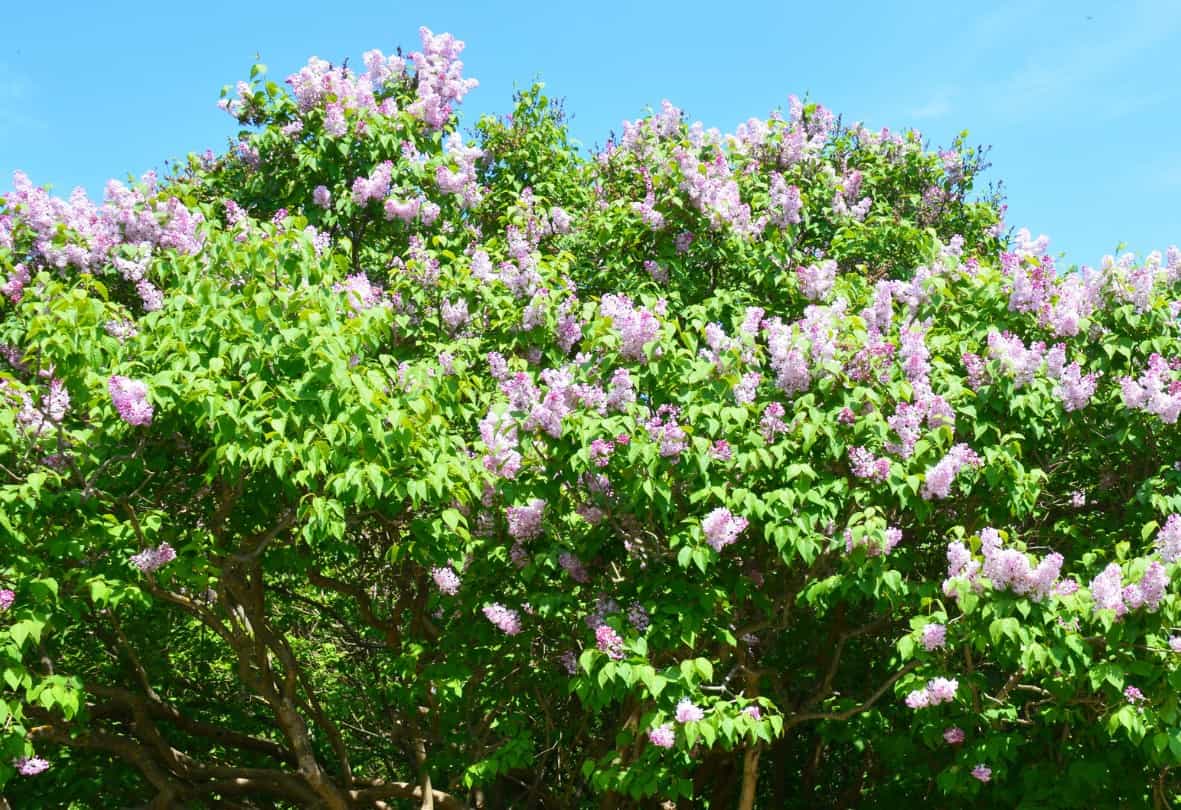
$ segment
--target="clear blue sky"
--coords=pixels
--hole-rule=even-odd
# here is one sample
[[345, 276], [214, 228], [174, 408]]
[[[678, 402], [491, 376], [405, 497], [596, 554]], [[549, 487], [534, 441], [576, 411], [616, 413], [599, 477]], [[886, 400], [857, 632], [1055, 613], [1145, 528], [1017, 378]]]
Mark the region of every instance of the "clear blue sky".
[[750, 116], [764, 117], [796, 92], [870, 126], [918, 127], [938, 146], [966, 128], [973, 141], [993, 146], [990, 179], [1004, 181], [1010, 203], [1009, 222], [1047, 233], [1071, 261], [1093, 263], [1121, 242], [1140, 252], [1181, 241], [1181, 0], [945, 3], [867, 2], [669, 2], [599, 3], [460, 1], [431, 3], [377, 2], [146, 2], [62, 0], [5, 4], [0, 42], [0, 190], [17, 167], [64, 195], [80, 183], [97, 196], [106, 178], [159, 166], [166, 157], [223, 146], [234, 122], [214, 106], [221, 86], [245, 77], [257, 53], [279, 82], [313, 55], [336, 61], [373, 49], [416, 48], [419, 24], [464, 38], [466, 71], [482, 84], [464, 103], [467, 124], [484, 112], [507, 112], [513, 88], [540, 76], [551, 95], [565, 97], [574, 135], [588, 146], [603, 142], [610, 130], [666, 98], [707, 124], [729, 130]]

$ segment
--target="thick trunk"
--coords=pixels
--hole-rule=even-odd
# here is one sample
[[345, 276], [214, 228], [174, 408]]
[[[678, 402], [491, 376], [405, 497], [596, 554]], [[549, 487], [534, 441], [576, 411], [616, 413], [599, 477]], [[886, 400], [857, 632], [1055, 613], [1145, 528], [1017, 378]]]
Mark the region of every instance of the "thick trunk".
[[753, 810], [755, 804], [758, 773], [758, 765], [762, 746], [756, 743], [747, 748], [744, 756], [742, 784], [738, 810]]

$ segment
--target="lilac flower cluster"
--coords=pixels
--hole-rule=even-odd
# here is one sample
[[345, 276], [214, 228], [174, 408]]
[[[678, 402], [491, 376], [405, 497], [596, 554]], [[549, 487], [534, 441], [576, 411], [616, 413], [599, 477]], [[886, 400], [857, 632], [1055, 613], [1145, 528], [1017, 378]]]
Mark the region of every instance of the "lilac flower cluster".
[[901, 530], [896, 527], [890, 526], [883, 531], [880, 540], [867, 535], [858, 537], [854, 533], [852, 529], [845, 529], [845, 553], [851, 553], [856, 546], [864, 546], [867, 556], [872, 557], [889, 555], [892, 551], [901, 541], [903, 537]]
[[31, 757], [20, 757], [13, 763], [18, 772], [21, 776], [34, 776], [44, 772], [50, 767], [50, 763], [46, 760], [38, 756]]
[[384, 294], [381, 287], [372, 283], [364, 271], [349, 276], [343, 281], [333, 285], [333, 291], [339, 293], [345, 293], [347, 303], [354, 315], [382, 304]]
[[667, 723], [649, 730], [648, 735], [649, 741], [655, 746], [661, 748], [672, 748], [675, 743], [675, 733], [671, 724]]
[[810, 300], [820, 301], [826, 298], [833, 288], [838, 268], [837, 263], [830, 259], [819, 263], [797, 268], [796, 273], [802, 294]]
[[481, 460], [486, 470], [496, 476], [513, 480], [519, 470], [522, 462], [521, 454], [517, 450], [518, 442], [516, 421], [508, 414], [490, 410], [479, 424], [481, 439], [488, 450]]
[[624, 656], [623, 640], [612, 627], [604, 622], [598, 625], [595, 631], [597, 648], [613, 660], [621, 660]]
[[872, 452], [862, 447], [854, 446], [848, 449], [851, 471], [856, 478], [884, 481], [889, 478], [891, 467], [890, 459], [886, 457], [875, 457]]
[[801, 212], [803, 205], [799, 188], [786, 182], [782, 175], [777, 172], [772, 172], [769, 189], [770, 195], [770, 210], [769, 223], [775, 227], [784, 228], [801, 222]]
[[519, 615], [516, 611], [506, 607], [499, 603], [493, 603], [483, 608], [483, 613], [490, 622], [507, 635], [514, 636], [521, 632], [521, 624]]
[[464, 42], [457, 40], [449, 33], [435, 35], [425, 26], [419, 31], [423, 50], [411, 54], [410, 59], [416, 70], [416, 83], [417, 99], [406, 108], [411, 114], [420, 119], [432, 129], [441, 129], [451, 118], [454, 105], [462, 101], [464, 96], [479, 84], [475, 79], [463, 79], [462, 74], [463, 64], [458, 58], [465, 46]]
[[1155, 542], [1157, 548], [1163, 560], [1168, 563], [1175, 562], [1181, 558], [1181, 514], [1171, 514], [1167, 519], [1165, 525], [1159, 529]]
[[544, 500], [534, 498], [525, 506], [508, 507], [506, 511], [509, 535], [519, 541], [527, 541], [540, 536], [542, 529], [542, 519], [546, 504]]
[[933, 651], [944, 647], [946, 643], [946, 626], [939, 623], [932, 622], [924, 626], [921, 635], [921, 642], [924, 648], [928, 651]]
[[20, 392], [21, 407], [16, 416], [16, 421], [29, 435], [38, 436], [52, 429], [53, 425], [60, 424], [68, 411], [70, 403], [69, 393], [60, 379], [52, 378], [47, 391], [41, 398], [39, 406], [35, 405], [30, 395], [26, 392]]
[[651, 440], [659, 445], [659, 452], [662, 457], [673, 458], [678, 456], [689, 448], [689, 437], [677, 421], [680, 411], [679, 407], [665, 404], [659, 407], [655, 413], [643, 423]]
[[704, 712], [701, 708], [694, 704], [690, 698], [682, 698], [677, 705], [675, 714], [675, 718], [678, 723], [699, 722], [704, 718]]
[[461, 585], [461, 581], [459, 577], [449, 565], [445, 567], [435, 567], [431, 569], [431, 576], [441, 593], [449, 596], [453, 596], [457, 594]]
[[1181, 380], [1173, 379], [1173, 368], [1161, 355], [1154, 353], [1149, 358], [1148, 368], [1138, 380], [1127, 376], [1120, 378], [1121, 392], [1124, 405], [1130, 409], [1144, 411], [1157, 416], [1167, 424], [1175, 424], [1181, 412]]
[[[1100, 373], [1083, 374], [1081, 365], [1077, 361], [1066, 365], [1066, 349], [1064, 344], [1059, 343], [1047, 350], [1044, 343], [1038, 342], [1026, 348], [1020, 338], [1008, 333], [994, 332], [989, 333], [988, 340], [990, 358], [997, 360], [1002, 371], [1013, 379], [1015, 388], [1020, 388], [1032, 381], [1036, 373], [1044, 366], [1047, 377], [1056, 382], [1052, 392], [1063, 404], [1064, 409], [1068, 412], [1079, 410], [1086, 406], [1095, 394]], [[977, 369], [976, 378], [982, 377], [982, 369]], [[967, 365], [969, 355], [964, 356]]]
[[746, 518], [735, 515], [726, 508], [720, 507], [711, 511], [703, 520], [701, 525], [708, 544], [716, 551], [720, 553], [725, 547], [737, 541], [738, 537], [747, 527], [749, 522]]
[[838, 187], [834, 192], [832, 202], [833, 212], [839, 217], [850, 217], [858, 221], [863, 220], [872, 206], [872, 199], [868, 196], [864, 196], [859, 201], [854, 202], [860, 193], [863, 176], [860, 171], [854, 170], [842, 179]]
[[130, 561], [133, 566], [145, 573], [152, 573], [176, 558], [176, 551], [166, 542], [153, 549], [146, 549], [131, 557]]
[[10, 609], [15, 601], [15, 594], [13, 590], [5, 588], [7, 589], [0, 589], [0, 612], [4, 612]]
[[672, 155], [681, 174], [680, 190], [685, 193], [690, 203], [708, 219], [712, 230], [730, 229], [737, 235], [750, 238], [761, 234], [767, 223], [767, 216], [753, 221], [750, 205], [741, 201], [739, 188], [725, 154], [719, 147], [714, 146], [711, 159], [700, 161], [696, 150], [677, 148]]
[[776, 436], [789, 432], [789, 426], [783, 421], [786, 411], [783, 405], [777, 402], [772, 402], [766, 406], [760, 419], [760, 432], [766, 442], [770, 443], [774, 441]]
[[389, 195], [393, 166], [392, 161], [386, 160], [376, 166], [368, 177], [358, 177], [354, 179], [352, 187], [352, 198], [355, 205], [362, 207], [371, 202], [381, 202]]
[[1151, 612], [1158, 610], [1164, 598], [1169, 581], [1167, 571], [1161, 563], [1155, 561], [1149, 564], [1139, 582], [1124, 586], [1122, 572], [1118, 563], [1111, 563], [1091, 581], [1090, 588], [1095, 611], [1112, 610], [1118, 619], [1128, 612], [1142, 607]]
[[912, 709], [918, 709], [935, 706], [954, 700], [958, 685], [958, 680], [939, 677], [930, 680], [923, 689], [911, 691], [907, 696], [905, 700], [906, 705]]
[[972, 558], [971, 553], [963, 543], [955, 541], [947, 545], [948, 576], [943, 585], [943, 592], [950, 597], [956, 593], [956, 580], [967, 580], [977, 591], [984, 587], [978, 578], [982, 574], [988, 578], [995, 589], [1007, 589], [1036, 601], [1044, 600], [1053, 594], [1067, 595], [1074, 580], [1058, 581], [1064, 559], [1060, 553], [1051, 553], [1035, 565], [1031, 564], [1026, 554], [1011, 548], [1002, 548], [1002, 540], [997, 530], [988, 526], [980, 532], [983, 565]]
[[108, 381], [109, 392], [113, 403], [122, 420], [131, 426], [143, 426], [151, 423], [154, 412], [153, 406], [148, 402], [148, 387], [144, 382], [113, 374]]
[[586, 583], [590, 581], [589, 575], [580, 559], [570, 552], [562, 552], [559, 557], [559, 564], [573, 580], [579, 583]]
[[484, 196], [477, 179], [476, 162], [485, 154], [478, 148], [465, 145], [458, 132], [453, 132], [444, 143], [446, 158], [458, 168], [453, 169], [441, 164], [436, 168], [435, 175], [436, 184], [441, 192], [458, 196], [463, 207], [471, 208], [479, 204]]
[[[26, 174], [18, 171], [13, 176], [14, 190], [4, 195], [4, 202], [14, 221], [29, 228], [33, 239], [29, 254], [30, 258], [52, 268], [63, 269], [70, 265], [84, 272], [95, 272], [116, 257], [124, 246], [138, 250], [169, 249], [188, 254], [198, 254], [204, 242], [198, 227], [205, 221], [200, 213], [190, 211], [175, 197], [160, 199], [154, 172], [145, 173], [139, 188], [130, 189], [114, 179], [107, 183], [102, 207], [90, 202], [82, 188], [75, 189], [68, 201], [50, 196], [44, 189], [34, 186]], [[5, 295], [18, 298], [32, 268], [15, 271], [19, 277], [6, 282]]]
[[738, 383], [733, 386], [733, 394], [736, 403], [742, 405], [753, 403], [756, 399], [758, 387], [763, 376], [757, 372], [749, 372], [742, 375]]
[[951, 486], [961, 469], [966, 466], [982, 467], [983, 461], [968, 445], [960, 443], [952, 447], [940, 462], [927, 470], [921, 493], [922, 497], [927, 500], [947, 498], [950, 494]]
[[[611, 320], [613, 328], [618, 334], [621, 340], [620, 353], [625, 359], [643, 361], [647, 359], [644, 349], [645, 345], [656, 340], [659, 334], [660, 324], [656, 313], [644, 307], [636, 307], [628, 296], [608, 294], [601, 297], [599, 307], [600, 315]], [[657, 308], [658, 313], [663, 307], [663, 301]]]

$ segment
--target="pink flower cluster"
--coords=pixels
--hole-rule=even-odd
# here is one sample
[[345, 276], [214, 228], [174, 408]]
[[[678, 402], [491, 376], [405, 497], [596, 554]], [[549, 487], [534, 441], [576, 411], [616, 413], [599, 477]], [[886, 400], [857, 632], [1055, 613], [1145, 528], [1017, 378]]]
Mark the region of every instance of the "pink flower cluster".
[[694, 704], [690, 698], [682, 698], [677, 705], [675, 714], [675, 718], [678, 723], [698, 722], [704, 718], [704, 712], [701, 708]]
[[720, 507], [710, 512], [703, 520], [701, 525], [708, 544], [716, 551], [720, 553], [725, 547], [737, 541], [738, 537], [747, 527], [749, 522], [746, 518], [735, 515], [726, 508]]
[[610, 658], [614, 660], [621, 660], [624, 656], [623, 640], [611, 626], [603, 622], [598, 625], [595, 630], [596, 640], [596, 646]]
[[339, 293], [345, 293], [346, 300], [354, 315], [382, 304], [384, 294], [381, 287], [372, 283], [364, 271], [348, 276], [344, 281], [333, 284], [333, 291]]
[[873, 540], [868, 536], [856, 538], [851, 528], [844, 531], [846, 553], [852, 553], [853, 549], [860, 545], [864, 545], [868, 557], [887, 556], [901, 541], [903, 537], [901, 530], [896, 527], [890, 526], [885, 529], [880, 540]]
[[450, 566], [444, 567], [435, 567], [431, 569], [431, 576], [441, 593], [449, 596], [453, 596], [457, 594], [460, 588], [461, 582], [460, 578]]
[[1124, 586], [1121, 568], [1118, 563], [1112, 562], [1090, 582], [1090, 588], [1095, 611], [1112, 610], [1118, 618], [1123, 616], [1129, 611], [1143, 607], [1152, 613], [1158, 610], [1164, 598], [1169, 581], [1167, 571], [1161, 563], [1155, 561], [1149, 564], [1139, 582]]
[[476, 79], [466, 79], [462, 77], [463, 63], [458, 58], [465, 46], [464, 42], [456, 39], [449, 33], [434, 35], [426, 26], [419, 30], [423, 51], [410, 54], [410, 59], [416, 70], [416, 99], [406, 110], [433, 129], [442, 129], [451, 118], [454, 105], [460, 103], [466, 94], [479, 85]]
[[538, 537], [542, 532], [542, 519], [546, 504], [544, 500], [534, 498], [526, 506], [507, 507], [506, 514], [509, 534], [517, 541], [527, 541]]
[[662, 405], [644, 424], [651, 440], [659, 445], [659, 454], [665, 458], [675, 458], [688, 449], [689, 443], [688, 436], [677, 420], [680, 412], [678, 407], [670, 405]]
[[1156, 546], [1163, 560], [1168, 563], [1175, 562], [1181, 558], [1181, 514], [1171, 514], [1167, 519], [1165, 525], [1159, 529], [1155, 541]]
[[1157, 416], [1167, 424], [1175, 424], [1181, 412], [1181, 381], [1175, 379], [1170, 364], [1160, 355], [1155, 353], [1150, 356], [1148, 367], [1139, 379], [1125, 376], [1120, 379], [1121, 392], [1124, 404], [1130, 409], [1146, 411]]
[[671, 724], [666, 723], [648, 731], [648, 740], [655, 746], [661, 748], [672, 748], [675, 743], [675, 733]]
[[170, 562], [176, 559], [176, 551], [166, 542], [153, 549], [146, 549], [131, 557], [130, 563], [142, 572], [147, 573], [153, 572]]
[[924, 648], [928, 651], [932, 651], [944, 647], [946, 643], [946, 626], [939, 623], [932, 622], [924, 626], [921, 635], [921, 641]]
[[943, 584], [943, 592], [950, 597], [956, 593], [956, 579], [966, 580], [978, 591], [984, 586], [979, 580], [981, 573], [988, 578], [995, 589], [1007, 589], [1036, 601], [1044, 600], [1054, 593], [1067, 595], [1075, 584], [1073, 580], [1058, 581], [1064, 557], [1056, 552], [1048, 555], [1035, 565], [1031, 564], [1026, 554], [1011, 548], [1002, 548], [1002, 539], [995, 529], [988, 527], [980, 531], [983, 565], [972, 558], [971, 552], [963, 543], [956, 541], [947, 545], [948, 577]]
[[1031, 567], [1027, 555], [1014, 549], [1001, 547], [1002, 540], [996, 529], [984, 528], [980, 534], [984, 560], [983, 573], [992, 583], [994, 588], [1002, 589], [1007, 588], [1021, 595], [1026, 595], [1037, 601], [1048, 598], [1058, 579], [1063, 561], [1062, 555], [1055, 552], [1044, 557], [1035, 567]]
[[522, 463], [521, 455], [517, 450], [518, 442], [516, 421], [508, 414], [490, 410], [483, 420], [479, 423], [480, 436], [487, 450], [482, 460], [485, 469], [494, 475], [508, 479], [514, 479]]
[[590, 581], [590, 577], [581, 560], [576, 556], [569, 552], [562, 552], [559, 557], [559, 564], [575, 582], [582, 583], [586, 583]]
[[15, 594], [13, 590], [9, 589], [0, 589], [0, 612], [4, 612], [10, 609], [15, 601]]
[[673, 157], [681, 174], [680, 190], [685, 193], [692, 205], [708, 219], [712, 230], [730, 229], [739, 236], [753, 237], [762, 233], [767, 223], [767, 216], [753, 221], [750, 205], [741, 201], [739, 188], [725, 154], [719, 147], [713, 146], [711, 157], [703, 161], [699, 160], [697, 151], [681, 148], [675, 150]]
[[968, 445], [960, 443], [952, 447], [941, 461], [927, 470], [921, 493], [922, 497], [927, 500], [947, 498], [956, 477], [962, 468], [966, 466], [982, 467], [983, 461]]
[[382, 202], [389, 193], [392, 175], [393, 163], [387, 160], [377, 165], [368, 177], [358, 177], [354, 179], [352, 186], [352, 198], [355, 205], [362, 208], [370, 202]]
[[113, 403], [122, 420], [131, 426], [143, 426], [151, 423], [154, 412], [153, 407], [148, 400], [148, 387], [144, 382], [113, 374], [108, 381], [109, 392]]
[[930, 680], [923, 689], [913, 691], [908, 694], [905, 700], [906, 705], [912, 709], [918, 709], [935, 706], [954, 700], [958, 685], [958, 680], [939, 677]]
[[850, 460], [851, 471], [856, 478], [884, 481], [889, 478], [891, 467], [890, 459], [886, 457], [875, 457], [873, 453], [862, 447], [856, 446], [849, 448], [848, 453]]
[[34, 776], [44, 772], [50, 767], [50, 763], [43, 758], [36, 756], [31, 757], [22, 757], [16, 760], [14, 764], [19, 774], [23, 776]]
[[770, 197], [770, 212], [769, 221], [771, 225], [782, 228], [801, 222], [801, 212], [803, 205], [799, 188], [786, 182], [783, 176], [777, 172], [772, 172], [769, 189]]
[[[647, 359], [644, 349], [645, 345], [656, 340], [659, 334], [660, 324], [656, 314], [646, 308], [635, 306], [630, 298], [625, 295], [606, 294], [601, 297], [599, 305], [600, 316], [611, 320], [613, 329], [617, 332], [621, 340], [620, 355], [630, 360], [643, 361]], [[663, 302], [657, 309], [663, 309]]]
[[51, 429], [53, 425], [61, 423], [69, 409], [70, 399], [68, 391], [60, 379], [51, 379], [47, 391], [41, 398], [39, 407], [34, 404], [30, 394], [21, 391], [20, 398], [22, 406], [16, 416], [16, 420], [27, 433], [37, 436]]
[[521, 624], [519, 615], [516, 611], [506, 607], [499, 603], [493, 603], [483, 608], [483, 613], [490, 622], [507, 635], [514, 636], [521, 632]]
[[[198, 228], [204, 221], [201, 213], [189, 211], [176, 197], [158, 198], [155, 173], [144, 174], [141, 188], [130, 189], [114, 179], [108, 182], [102, 207], [90, 202], [82, 188], [75, 189], [68, 201], [50, 196], [44, 189], [34, 186], [26, 174], [18, 171], [13, 176], [14, 190], [4, 195], [5, 206], [13, 213], [13, 222], [25, 225], [32, 233], [30, 258], [52, 268], [63, 269], [70, 265], [82, 271], [95, 272], [113, 259], [124, 246], [137, 249], [170, 249], [194, 255], [202, 248], [203, 237]], [[6, 281], [6, 296], [16, 299], [28, 278], [18, 270], [19, 279]]]
[[802, 294], [810, 300], [817, 301], [825, 299], [832, 290], [835, 280], [838, 267], [836, 262], [832, 260], [826, 260], [819, 263], [797, 268], [796, 273]]

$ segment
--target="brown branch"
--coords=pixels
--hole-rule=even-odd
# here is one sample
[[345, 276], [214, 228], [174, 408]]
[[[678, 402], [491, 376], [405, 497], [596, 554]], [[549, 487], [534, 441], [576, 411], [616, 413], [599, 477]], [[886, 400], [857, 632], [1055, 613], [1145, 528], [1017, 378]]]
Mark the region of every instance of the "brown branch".
[[912, 661], [895, 673], [885, 682], [868, 698], [857, 706], [838, 712], [817, 712], [797, 714], [787, 719], [784, 726], [785, 731], [803, 723], [815, 720], [834, 720], [843, 721], [872, 707], [893, 684], [903, 676], [918, 666], [919, 661]]
[[[404, 782], [386, 782], [362, 789], [350, 790], [347, 795], [355, 802], [364, 805], [370, 805], [383, 800], [393, 798], [398, 799], [423, 800], [423, 793], [421, 785]], [[436, 789], [432, 789], [431, 797], [435, 810], [464, 810], [466, 804], [457, 797]]]

